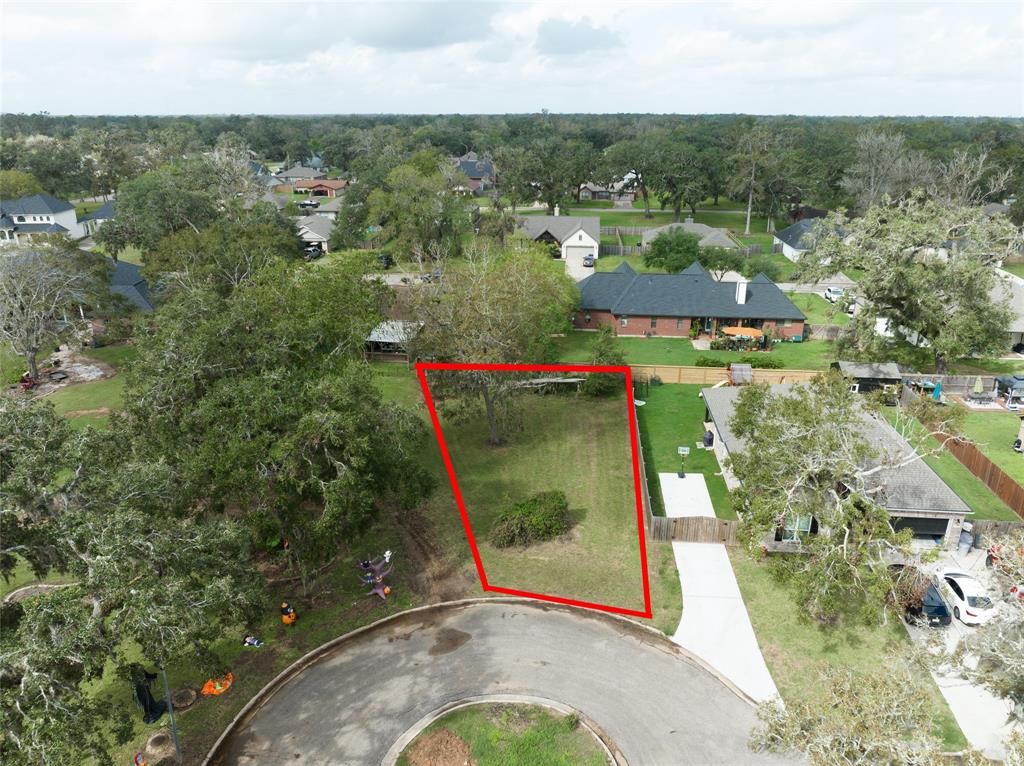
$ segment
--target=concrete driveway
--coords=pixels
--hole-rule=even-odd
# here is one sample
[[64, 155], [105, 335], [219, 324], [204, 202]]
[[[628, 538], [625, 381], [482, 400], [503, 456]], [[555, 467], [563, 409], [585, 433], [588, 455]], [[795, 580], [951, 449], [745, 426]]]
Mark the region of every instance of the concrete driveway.
[[[752, 698], [761, 701], [779, 697], [778, 692], [759, 647], [724, 544], [672, 542], [673, 550], [680, 577], [683, 597], [683, 614], [672, 640], [702, 658]], [[659, 473], [659, 479], [667, 517], [696, 516], [715, 517], [714, 510], [703, 474], [687, 473], [683, 479], [674, 473]]]
[[378, 765], [396, 739], [433, 711], [453, 701], [490, 694], [537, 696], [570, 705], [597, 724], [632, 766], [680, 764], [762, 764], [791, 762], [783, 758], [750, 753], [746, 739], [756, 720], [754, 707], [660, 636], [628, 621], [587, 610], [528, 602], [498, 599], [403, 615], [354, 638], [288, 680], [245, 721], [212, 763], [275, 765], [280, 763]]
[[570, 252], [567, 256], [565, 262], [566, 272], [573, 280], [577, 282], [591, 275], [595, 271], [595, 267], [583, 267], [583, 255]]

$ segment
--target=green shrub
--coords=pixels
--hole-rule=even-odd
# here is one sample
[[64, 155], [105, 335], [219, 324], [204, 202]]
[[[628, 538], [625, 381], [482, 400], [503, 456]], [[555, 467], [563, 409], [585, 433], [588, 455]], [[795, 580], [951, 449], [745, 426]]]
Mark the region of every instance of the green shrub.
[[648, 383], [653, 386], [658, 386], [662, 385], [662, 381], [658, 375], [652, 375]]
[[754, 354], [744, 355], [740, 360], [741, 363], [750, 364], [753, 368], [770, 369], [781, 369], [784, 365], [781, 360], [763, 353], [761, 354]]
[[714, 367], [718, 368], [727, 366], [728, 362], [722, 359], [708, 356], [698, 356], [695, 362], [695, 366], [700, 367]]
[[489, 538], [492, 544], [500, 548], [516, 546], [525, 546], [557, 537], [567, 531], [571, 525], [568, 508], [568, 500], [562, 491], [550, 491], [536, 494], [528, 499], [511, 505], [500, 512], [496, 521], [490, 531]]

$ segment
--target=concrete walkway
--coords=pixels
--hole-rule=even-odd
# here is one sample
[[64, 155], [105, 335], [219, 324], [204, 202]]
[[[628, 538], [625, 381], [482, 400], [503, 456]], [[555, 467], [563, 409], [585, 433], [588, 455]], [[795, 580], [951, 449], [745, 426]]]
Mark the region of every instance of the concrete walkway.
[[209, 763], [213, 765], [276, 766], [286, 763], [343, 766], [380, 765], [395, 742], [432, 712], [455, 701], [490, 695], [531, 696], [559, 702], [578, 710], [596, 724], [629, 764], [634, 766], [672, 764], [781, 764], [794, 762], [795, 758], [753, 753], [746, 748], [750, 730], [756, 723], [755, 708], [705, 669], [688, 660], [680, 649], [652, 630], [590, 610], [498, 599], [469, 604], [454, 604], [401, 617], [357, 635], [299, 671], [252, 711]]
[[[748, 616], [725, 546], [720, 544], [672, 542], [673, 552], [680, 576], [683, 596], [683, 615], [672, 640], [702, 658], [748, 695], [759, 701], [778, 697], [778, 691], [765, 662]], [[703, 474], [689, 472], [682, 480], [676, 473], [659, 473], [659, 479], [667, 517], [703, 516], [714, 517], [714, 510]]]

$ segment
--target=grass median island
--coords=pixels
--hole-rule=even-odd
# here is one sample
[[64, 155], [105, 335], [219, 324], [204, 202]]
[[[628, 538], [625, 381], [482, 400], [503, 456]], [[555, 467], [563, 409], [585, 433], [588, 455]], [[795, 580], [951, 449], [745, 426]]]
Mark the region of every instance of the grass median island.
[[[625, 397], [594, 399], [571, 394], [546, 396], [527, 394], [517, 397], [517, 428], [509, 428], [504, 445], [495, 448], [487, 443], [488, 429], [482, 414], [457, 421], [443, 420], [444, 435], [489, 583], [496, 586], [640, 610], [644, 607], [629, 430]], [[489, 540], [492, 530], [506, 507], [542, 492], [563, 492], [576, 524], [564, 535], [531, 545], [498, 548]]]
[[537, 705], [495, 704], [471, 705], [448, 714], [432, 724], [409, 745], [397, 761], [398, 766], [442, 766], [471, 763], [477, 766], [603, 766], [606, 762], [603, 751], [592, 734], [581, 726], [576, 715], [564, 715]]

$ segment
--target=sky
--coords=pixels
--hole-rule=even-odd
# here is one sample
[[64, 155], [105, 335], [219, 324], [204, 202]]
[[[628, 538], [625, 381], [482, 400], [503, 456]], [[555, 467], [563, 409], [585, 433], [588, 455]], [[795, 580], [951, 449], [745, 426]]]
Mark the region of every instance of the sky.
[[1024, 116], [1024, 2], [829, 2], [825, 0], [776, 0], [772, 2], [487, 2], [210, 2], [138, 0], [132, 3], [0, 1], [0, 111], [63, 114], [139, 114], [514, 113], [535, 112], [748, 113], [752, 114]]

